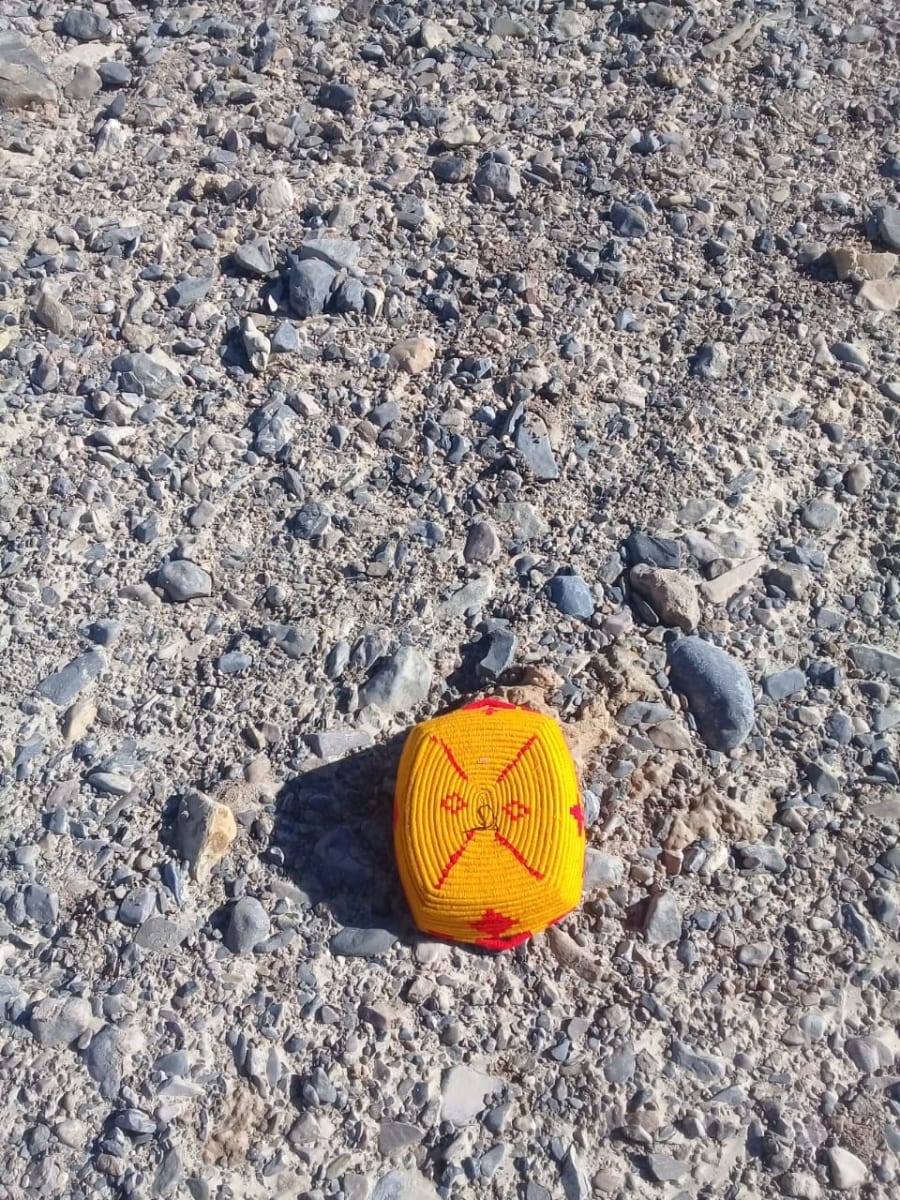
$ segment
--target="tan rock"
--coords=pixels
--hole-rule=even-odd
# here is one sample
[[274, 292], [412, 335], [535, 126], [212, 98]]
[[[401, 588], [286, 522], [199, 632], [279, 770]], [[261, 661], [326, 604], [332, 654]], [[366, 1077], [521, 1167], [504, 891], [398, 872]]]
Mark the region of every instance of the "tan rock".
[[287, 211], [294, 207], [294, 192], [291, 183], [282, 176], [277, 176], [265, 183], [259, 190], [257, 204], [262, 212], [269, 214]]
[[765, 555], [757, 555], [733, 567], [717, 577], [702, 584], [700, 590], [704, 599], [714, 604], [724, 604], [737, 592], [754, 578], [766, 562]]
[[664, 624], [678, 627], [688, 633], [696, 628], [700, 619], [700, 610], [696, 587], [690, 580], [677, 571], [661, 569], [644, 564], [639, 564], [631, 569], [630, 582], [635, 591], [649, 603]]
[[900, 308], [900, 277], [895, 278], [867, 281], [861, 285], [857, 294], [859, 299], [863, 305], [875, 311], [886, 312], [894, 312]]
[[436, 353], [436, 347], [433, 339], [425, 336], [414, 336], [402, 340], [395, 344], [389, 354], [391, 362], [395, 367], [412, 375], [420, 374], [430, 368], [434, 361]]
[[97, 706], [92, 699], [81, 698], [72, 705], [65, 713], [62, 724], [63, 739], [66, 745], [70, 745], [80, 740], [92, 725], [97, 717]]
[[876, 280], [885, 279], [897, 266], [899, 260], [897, 254], [886, 252], [873, 252], [860, 250], [850, 247], [835, 247], [830, 249], [829, 254], [838, 279], [842, 281], [855, 276]]
[[203, 883], [207, 881], [213, 868], [222, 860], [236, 836], [237, 829], [234, 814], [228, 806], [214, 801], [198, 792], [188, 792], [182, 797], [176, 821], [175, 842], [178, 853], [189, 862], [193, 879]]

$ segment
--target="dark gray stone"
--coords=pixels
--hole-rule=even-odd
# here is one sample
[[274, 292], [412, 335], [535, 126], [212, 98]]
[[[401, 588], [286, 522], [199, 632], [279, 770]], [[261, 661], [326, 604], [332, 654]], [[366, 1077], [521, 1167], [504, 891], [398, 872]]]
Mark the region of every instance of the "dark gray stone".
[[740, 746], [752, 729], [755, 717], [752, 687], [746, 671], [738, 661], [721, 649], [695, 636], [680, 638], [668, 647], [670, 681], [673, 689], [684, 695], [701, 737], [713, 750], [726, 751]]
[[231, 908], [224, 938], [226, 947], [237, 955], [250, 953], [254, 947], [267, 938], [271, 931], [271, 923], [267, 912], [259, 900], [254, 897], [245, 896], [236, 901]]
[[557, 575], [548, 582], [546, 590], [551, 603], [566, 615], [583, 619], [591, 619], [595, 610], [595, 603], [589, 587], [581, 577], [576, 575]]
[[133, 75], [126, 63], [113, 60], [99, 63], [97, 69], [104, 87], [110, 90], [114, 90], [128, 86], [132, 83]]
[[519, 173], [516, 169], [508, 165], [492, 161], [480, 165], [473, 179], [476, 186], [490, 188], [496, 198], [505, 202], [513, 202], [519, 195], [521, 191], [521, 181]]
[[878, 235], [885, 244], [893, 251], [900, 252], [900, 207], [884, 205], [878, 208], [875, 214]]
[[498, 623], [490, 622], [479, 644], [479, 649], [484, 648], [484, 652], [478, 661], [477, 667], [479, 675], [488, 679], [496, 680], [508, 669], [514, 658], [518, 642], [514, 633], [505, 626]]
[[336, 825], [318, 839], [313, 848], [313, 856], [317, 871], [324, 884], [337, 890], [364, 888], [371, 883], [373, 873], [371, 856], [353, 829], [348, 826]]
[[303, 658], [310, 654], [317, 644], [316, 636], [312, 632], [300, 630], [297, 626], [274, 623], [269, 623], [264, 630], [265, 636], [277, 646], [289, 657], [295, 660]]
[[156, 908], [156, 892], [151, 888], [140, 888], [132, 892], [122, 900], [119, 907], [118, 916], [119, 921], [124, 925], [136, 928], [142, 925], [149, 918]]
[[646, 236], [648, 229], [647, 217], [643, 210], [637, 206], [615, 201], [612, 205], [610, 211], [610, 220], [615, 230], [620, 236], [631, 239], [640, 239]]
[[348, 84], [333, 81], [324, 84], [320, 87], [317, 97], [317, 105], [344, 114], [350, 113], [357, 103], [357, 93], [356, 88]]
[[330, 950], [335, 956], [369, 958], [386, 953], [397, 940], [396, 934], [389, 930], [378, 928], [360, 928], [347, 926], [334, 935], [330, 942]]
[[73, 660], [64, 667], [50, 675], [38, 684], [36, 690], [39, 695], [59, 706], [65, 706], [71, 703], [89, 682], [99, 677], [106, 665], [103, 655], [98, 651], [92, 651]]
[[36, 883], [28, 883], [22, 890], [24, 909], [28, 918], [40, 925], [50, 925], [56, 922], [59, 911], [59, 900], [57, 894]]
[[320, 259], [309, 258], [292, 262], [288, 281], [290, 306], [299, 318], [305, 319], [319, 315], [323, 312], [331, 293], [337, 274], [334, 268]]
[[59, 29], [62, 35], [83, 42], [106, 39], [111, 34], [112, 26], [109, 19], [94, 11], [80, 8], [72, 8], [65, 13], [60, 23]]
[[167, 400], [182, 382], [181, 374], [175, 362], [159, 349], [149, 352], [134, 352], [123, 355], [114, 360], [112, 368], [120, 377], [120, 389], [126, 391], [137, 390], [151, 400]]
[[250, 668], [254, 664], [251, 656], [239, 650], [232, 650], [219, 657], [216, 664], [217, 669], [220, 674], [227, 675], [237, 674]]
[[649, 535], [640, 530], [634, 530], [629, 536], [623, 547], [627, 561], [631, 565], [644, 564], [664, 569], [678, 569], [681, 565], [681, 548], [678, 542], [669, 538]]

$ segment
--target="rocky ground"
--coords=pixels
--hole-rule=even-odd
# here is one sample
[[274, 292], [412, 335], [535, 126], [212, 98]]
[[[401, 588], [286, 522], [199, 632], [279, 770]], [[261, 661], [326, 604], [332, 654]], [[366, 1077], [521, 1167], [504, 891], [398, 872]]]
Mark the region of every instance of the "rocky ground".
[[[881, 1198], [900, 1189], [899, 842], [900, 393], [900, 18], [884, 0], [513, 3], [188, 4], [4, 2], [0, 16], [0, 779], [0, 1047], [5, 1119], [0, 1196], [423, 1200], [428, 1197]], [[582, 771], [589, 837], [584, 905], [557, 929], [504, 956], [433, 943], [413, 931], [391, 863], [389, 800], [403, 730], [461, 698], [496, 687], [559, 713]]]

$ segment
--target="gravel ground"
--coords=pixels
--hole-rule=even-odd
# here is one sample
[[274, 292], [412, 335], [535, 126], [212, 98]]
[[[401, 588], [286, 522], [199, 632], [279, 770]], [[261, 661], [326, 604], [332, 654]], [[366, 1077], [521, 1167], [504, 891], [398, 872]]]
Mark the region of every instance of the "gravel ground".
[[[900, 723], [900, 350], [900, 20], [886, 0], [513, 3], [169, 4], [123, 0], [83, 7], [5, 0], [0, 17], [0, 783], [0, 1077], [6, 1098], [0, 1197], [407, 1199], [891, 1197], [900, 1189], [899, 738]], [[494, 688], [558, 713], [581, 769], [589, 837], [584, 905], [558, 928], [503, 956], [425, 941], [412, 929], [391, 863], [389, 803], [402, 732], [415, 720]]]

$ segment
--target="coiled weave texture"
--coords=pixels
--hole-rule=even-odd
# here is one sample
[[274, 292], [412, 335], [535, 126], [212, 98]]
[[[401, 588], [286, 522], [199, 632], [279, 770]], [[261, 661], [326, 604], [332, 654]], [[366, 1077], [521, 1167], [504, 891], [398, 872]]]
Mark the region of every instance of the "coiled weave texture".
[[409, 734], [401, 757], [394, 804], [394, 839], [399, 872], [410, 909], [419, 928], [429, 934], [497, 949], [511, 948], [563, 917], [579, 903], [582, 889], [585, 841], [583, 812], [575, 767], [558, 724], [551, 717], [489, 698], [418, 725]]

